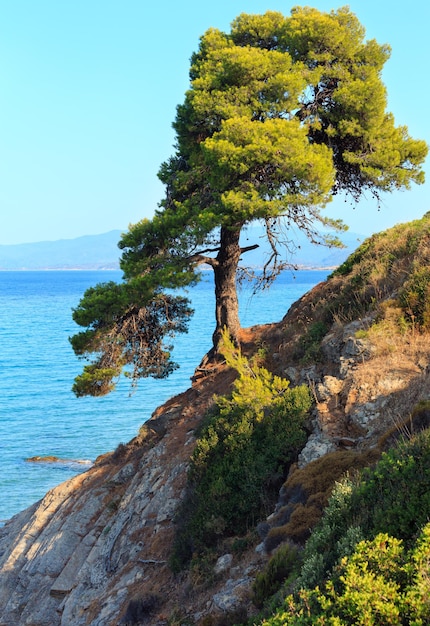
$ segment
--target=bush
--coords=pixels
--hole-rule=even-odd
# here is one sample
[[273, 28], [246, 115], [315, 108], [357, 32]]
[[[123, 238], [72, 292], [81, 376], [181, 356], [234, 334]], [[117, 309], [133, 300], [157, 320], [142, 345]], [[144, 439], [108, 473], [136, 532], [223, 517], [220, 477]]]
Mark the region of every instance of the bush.
[[151, 593], [138, 596], [130, 600], [126, 612], [126, 613], [120, 623], [125, 626], [132, 626], [140, 624], [155, 612], [161, 606], [161, 599], [158, 594]]
[[261, 608], [267, 600], [277, 592], [278, 592], [284, 582], [292, 575], [296, 575], [299, 569], [301, 561], [299, 547], [289, 542], [282, 545], [276, 552], [269, 561], [264, 571], [257, 574], [253, 587], [253, 602], [257, 608]]
[[384, 453], [375, 470], [365, 470], [360, 483], [354, 491], [351, 506], [351, 514], [360, 516], [362, 526], [368, 538], [379, 532], [384, 532], [408, 542], [413, 539], [430, 516], [430, 431], [426, 430], [409, 441], [401, 441], [398, 446]]
[[398, 446], [383, 454], [380, 460], [374, 468], [367, 468], [352, 480], [350, 476], [337, 484], [320, 521], [315, 528], [305, 547], [304, 563], [299, 579], [300, 586], [310, 588], [323, 582], [331, 573], [341, 558], [353, 551], [356, 543], [362, 539], [372, 540], [378, 533], [387, 533], [391, 536], [403, 540], [407, 548], [414, 542], [418, 533], [430, 517], [430, 431], [426, 430], [410, 440], [401, 442]]
[[[305, 547], [303, 566], [299, 576], [298, 585], [305, 588], [311, 588], [319, 584], [327, 578], [340, 558], [345, 555], [345, 538], [352, 524], [349, 515], [353, 488], [353, 484], [348, 476], [336, 484], [322, 518], [313, 531]], [[360, 541], [363, 537], [361, 529], [357, 528], [353, 534]], [[352, 547], [354, 550], [355, 542]]]
[[176, 568], [190, 558], [194, 552], [199, 552], [224, 537], [246, 534], [248, 529], [269, 512], [287, 469], [305, 442], [304, 419], [311, 406], [311, 397], [308, 389], [305, 385], [290, 389], [288, 381], [273, 375], [264, 368], [253, 364], [235, 350], [228, 340], [224, 339], [224, 355], [228, 364], [234, 367], [239, 374], [230, 398], [223, 397], [217, 398], [215, 411], [208, 417], [198, 439], [190, 467], [188, 494], [179, 510], [176, 542], [173, 561]]
[[321, 361], [321, 342], [328, 331], [327, 325], [323, 321], [318, 321], [310, 325], [305, 334], [300, 339], [298, 352], [295, 356], [299, 358], [305, 363], [311, 363]]
[[428, 330], [430, 327], [430, 269], [427, 267], [421, 267], [419, 266], [410, 276], [404, 285], [400, 293], [400, 302], [409, 319], [412, 323]]
[[410, 551], [406, 550], [401, 540], [391, 537], [385, 533], [378, 534], [373, 540], [361, 541], [351, 555], [342, 559], [336, 580], [330, 580], [321, 587], [316, 586], [312, 589], [302, 589], [297, 595], [286, 598], [283, 608], [277, 611], [273, 617], [265, 622], [265, 626], [311, 626], [315, 624], [332, 624], [338, 626], [366, 626], [371, 625], [390, 626], [406, 624], [421, 626], [430, 622], [430, 604], [428, 600], [430, 591], [430, 581], [428, 573], [428, 566], [430, 559], [430, 524], [426, 524]]

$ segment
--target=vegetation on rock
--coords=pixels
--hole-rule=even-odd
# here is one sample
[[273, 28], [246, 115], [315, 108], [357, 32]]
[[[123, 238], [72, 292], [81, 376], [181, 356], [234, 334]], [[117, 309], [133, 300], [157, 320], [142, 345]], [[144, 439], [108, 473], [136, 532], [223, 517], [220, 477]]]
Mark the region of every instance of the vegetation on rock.
[[373, 624], [389, 626], [407, 624], [422, 626], [430, 621], [430, 609], [428, 601], [430, 589], [428, 570], [430, 555], [430, 524], [426, 524], [412, 549], [406, 550], [402, 541], [383, 533], [378, 535], [372, 540], [368, 540], [358, 543], [353, 553], [343, 558], [339, 564], [336, 579], [327, 581], [321, 588], [302, 589], [296, 598], [288, 596], [283, 607], [264, 623], [268, 626], [300, 626], [320, 624], [332, 624], [338, 626], [366, 626]]
[[373, 464], [379, 457], [381, 452], [377, 449], [360, 452], [353, 450], [338, 450], [324, 455], [300, 469], [293, 467], [281, 489], [276, 512], [273, 516], [271, 527], [264, 541], [265, 547], [268, 552], [272, 552], [280, 544], [286, 541], [293, 541], [300, 545], [304, 544], [321, 517], [331, 495], [335, 484], [347, 473], [355, 473], [359, 470]]
[[[275, 519], [265, 541], [270, 551], [295, 539], [300, 544], [305, 536], [299, 534], [301, 516], [294, 517], [295, 508], [303, 511], [302, 519], [310, 524], [324, 511], [307, 542], [299, 576], [291, 568], [286, 576], [285, 591], [278, 591], [271, 604], [268, 595], [273, 588], [271, 566], [258, 577], [258, 605], [265, 603], [268, 624], [309, 624], [428, 623], [427, 587], [429, 570], [428, 529], [427, 524], [430, 513], [430, 457], [429, 402], [424, 399], [383, 433], [377, 448], [362, 453], [347, 451], [332, 453], [291, 474], [283, 488]], [[303, 359], [308, 349], [314, 354], [313, 363], [326, 357], [320, 349], [324, 325], [328, 333], [350, 321], [365, 318], [365, 329], [356, 334], [369, 340], [378, 353], [400, 352], [399, 359], [422, 341], [428, 341], [430, 293], [427, 271], [430, 259], [430, 214], [425, 214], [422, 219], [399, 225], [369, 238], [329, 278], [317, 301], [313, 300], [308, 312], [305, 297], [295, 323], [304, 328], [297, 343], [295, 358]], [[377, 599], [385, 593], [388, 603], [384, 614]], [[287, 332], [293, 333], [294, 310]], [[297, 591], [285, 599], [293, 585]], [[276, 571], [282, 571], [282, 566], [276, 563]], [[282, 560], [282, 550], [277, 560]]]
[[301, 572], [296, 580], [296, 592], [282, 600], [282, 604], [265, 623], [274, 625], [336, 624], [340, 626], [358, 624], [426, 624], [430, 618], [429, 596], [430, 528], [428, 521], [430, 510], [430, 430], [422, 433], [385, 453], [377, 465], [360, 473], [354, 480], [345, 479], [337, 485], [321, 520], [306, 545]]
[[188, 494], [179, 512], [176, 545], [172, 562], [175, 569], [179, 569], [195, 554], [214, 546], [223, 537], [244, 534], [270, 511], [282, 480], [306, 439], [304, 420], [312, 404], [310, 393], [306, 385], [290, 388], [287, 380], [274, 375], [255, 361], [250, 361], [235, 349], [226, 331], [223, 336], [223, 353], [227, 363], [238, 372], [231, 397], [217, 397], [215, 409], [207, 417], [198, 437], [190, 468]]
[[[369, 237], [329, 276], [317, 302], [312, 299], [312, 291], [309, 295], [309, 306], [299, 301], [300, 316], [289, 315], [289, 324], [285, 331], [287, 340], [295, 334], [299, 335], [294, 356], [306, 363], [314, 363], [321, 360], [321, 343], [334, 324], [344, 324], [352, 320], [366, 319], [367, 328], [359, 332], [365, 337], [367, 332], [373, 333], [373, 339], [386, 337], [394, 331], [398, 336], [428, 331], [430, 291], [430, 213], [426, 213], [421, 219], [398, 225]], [[293, 304], [292, 313], [297, 306]]]

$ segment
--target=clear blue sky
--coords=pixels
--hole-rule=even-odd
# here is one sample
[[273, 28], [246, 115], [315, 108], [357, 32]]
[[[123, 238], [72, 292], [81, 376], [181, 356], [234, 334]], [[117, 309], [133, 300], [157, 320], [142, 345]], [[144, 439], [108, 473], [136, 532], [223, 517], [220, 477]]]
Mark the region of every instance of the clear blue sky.
[[[163, 189], [156, 176], [160, 164], [172, 154], [174, 137], [171, 124], [187, 87], [190, 54], [198, 47], [199, 37], [211, 26], [227, 31], [232, 20], [242, 12], [257, 13], [275, 9], [287, 15], [295, 4], [277, 0], [218, 0], [208, 3], [196, 0], [17, 0], [0, 0], [0, 245], [69, 238], [127, 228], [129, 224], [152, 214], [163, 194]], [[428, 80], [430, 4], [427, 0], [419, 0], [406, 4], [389, 0], [351, 0], [349, 6], [366, 28], [367, 37], [392, 46], [392, 54], [384, 72], [391, 110], [398, 124], [408, 125], [411, 136], [430, 142], [430, 89]], [[354, 209], [342, 202], [327, 209], [327, 214], [343, 218], [353, 232], [368, 234], [420, 216], [430, 209], [430, 175], [426, 184], [410, 191], [388, 195], [379, 212], [372, 202], [364, 202]], [[325, 12], [343, 5], [326, 0], [304, 2]]]

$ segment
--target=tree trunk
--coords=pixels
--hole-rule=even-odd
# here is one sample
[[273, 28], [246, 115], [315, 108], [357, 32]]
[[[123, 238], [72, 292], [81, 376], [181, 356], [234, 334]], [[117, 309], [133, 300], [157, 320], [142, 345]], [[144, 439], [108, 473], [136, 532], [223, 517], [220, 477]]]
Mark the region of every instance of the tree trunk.
[[223, 227], [220, 236], [220, 248], [213, 267], [215, 280], [215, 293], [216, 303], [215, 307], [216, 321], [216, 328], [213, 335], [213, 344], [215, 352], [217, 353], [222, 331], [226, 326], [233, 341], [237, 342], [240, 329], [239, 311], [236, 282], [236, 277], [237, 269], [241, 253], [241, 249], [239, 244], [240, 228], [236, 230], [229, 230]]

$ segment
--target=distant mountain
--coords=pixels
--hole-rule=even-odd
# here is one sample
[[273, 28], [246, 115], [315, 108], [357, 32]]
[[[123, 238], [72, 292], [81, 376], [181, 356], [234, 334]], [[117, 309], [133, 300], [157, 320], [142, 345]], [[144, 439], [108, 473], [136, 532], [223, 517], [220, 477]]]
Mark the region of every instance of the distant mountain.
[[[342, 263], [360, 244], [367, 237], [356, 233], [346, 232], [339, 236], [345, 247], [344, 248], [328, 247], [311, 243], [302, 232], [295, 232], [291, 237], [293, 240], [295, 249], [291, 249], [290, 259], [291, 263], [300, 268], [329, 268], [336, 267]], [[243, 255], [243, 259], [247, 266], [250, 266], [255, 268], [263, 266], [271, 251], [264, 234], [263, 228], [259, 225], [254, 225], [244, 231], [241, 240], [241, 246], [251, 245], [254, 243], [259, 243], [260, 247]]]
[[83, 236], [78, 238], [13, 245], [0, 245], [0, 270], [33, 270], [56, 269], [117, 269], [119, 265], [119, 259], [121, 252], [117, 246], [122, 231], [115, 230], [104, 234]]
[[[91, 269], [119, 269], [119, 260], [121, 252], [117, 246], [121, 233], [118, 229], [104, 234], [83, 236], [78, 238], [13, 245], [0, 245], [0, 270]], [[316, 268], [335, 267], [342, 263], [365, 237], [354, 233], [346, 233], [341, 237], [346, 247], [342, 249], [325, 247], [311, 244], [302, 233], [298, 233], [294, 238], [297, 248], [291, 259], [292, 263], [304, 268]], [[261, 267], [264, 263], [269, 251], [263, 236], [263, 230], [258, 226], [253, 226], [244, 231], [241, 242], [243, 246], [258, 242], [261, 246], [255, 250], [245, 253], [244, 260], [248, 266]]]

